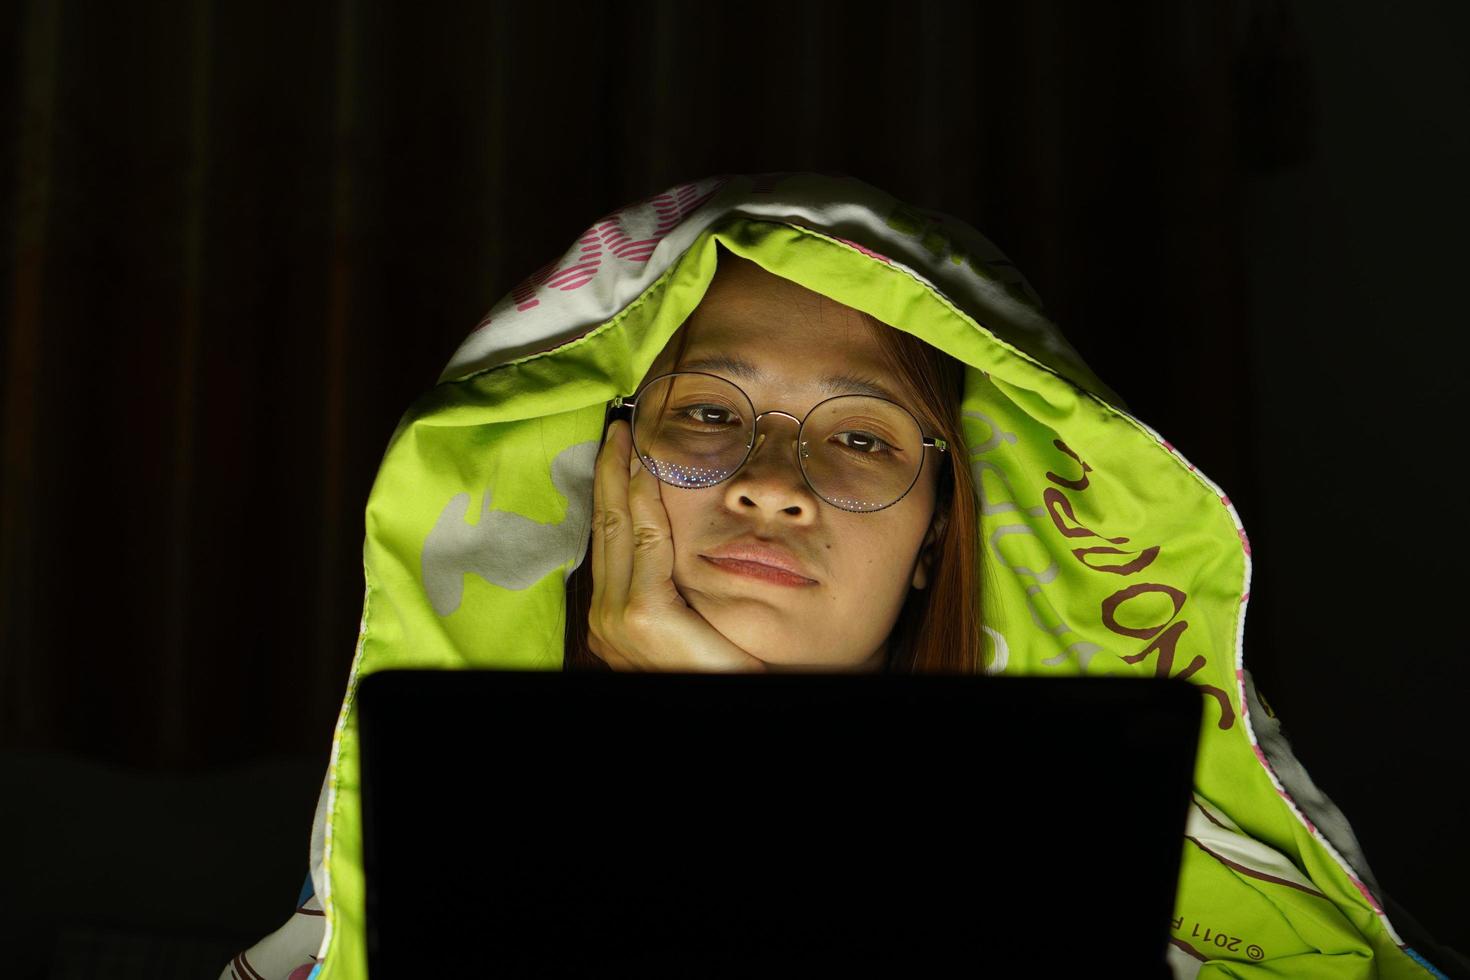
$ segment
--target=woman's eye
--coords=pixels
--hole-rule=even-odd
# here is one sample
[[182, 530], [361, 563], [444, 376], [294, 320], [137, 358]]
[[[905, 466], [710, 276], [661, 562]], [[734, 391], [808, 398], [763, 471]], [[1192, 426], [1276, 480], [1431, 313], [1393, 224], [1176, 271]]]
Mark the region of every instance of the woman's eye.
[[732, 414], [730, 410], [710, 405], [698, 405], [684, 409], [684, 414], [691, 420], [702, 424], [723, 426], [730, 424]]
[[[890, 449], [889, 444], [880, 438], [869, 433], [853, 431], [838, 433], [837, 437], [847, 449], [866, 454], [879, 454]], [[844, 437], [851, 437], [850, 441], [841, 441]]]

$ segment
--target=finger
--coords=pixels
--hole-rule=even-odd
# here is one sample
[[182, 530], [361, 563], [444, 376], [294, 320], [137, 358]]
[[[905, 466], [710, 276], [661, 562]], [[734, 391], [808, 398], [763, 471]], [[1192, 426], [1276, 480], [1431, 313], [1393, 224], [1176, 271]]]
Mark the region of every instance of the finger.
[[611, 429], [604, 431], [604, 437], [594, 464], [593, 516], [590, 547], [593, 578], [593, 588], [589, 614], [595, 614], [599, 607], [604, 571], [603, 526], [604, 522], [602, 485], [606, 458], [609, 454], [609, 439]]
[[632, 522], [628, 507], [628, 485], [627, 468], [631, 442], [626, 421], [616, 420], [610, 428], [603, 458], [599, 462], [596, 480], [601, 490], [601, 565], [593, 568], [598, 581], [593, 594], [600, 599], [599, 609], [605, 617], [610, 612], [617, 616], [626, 605], [633, 558], [633, 535]]
[[633, 547], [629, 594], [629, 602], [640, 600], [660, 602], [680, 601], [672, 581], [674, 561], [674, 553], [670, 522], [661, 498], [661, 483], [635, 457], [631, 464], [637, 467], [629, 482], [628, 501], [631, 518]]
[[592, 537], [593, 551], [593, 591], [591, 613], [596, 616], [604, 599], [607, 565], [607, 513], [608, 501], [605, 489], [610, 477], [614, 479], [621, 466], [616, 460], [617, 452], [617, 426], [615, 420], [605, 431], [602, 445], [599, 450], [594, 471], [594, 529]]

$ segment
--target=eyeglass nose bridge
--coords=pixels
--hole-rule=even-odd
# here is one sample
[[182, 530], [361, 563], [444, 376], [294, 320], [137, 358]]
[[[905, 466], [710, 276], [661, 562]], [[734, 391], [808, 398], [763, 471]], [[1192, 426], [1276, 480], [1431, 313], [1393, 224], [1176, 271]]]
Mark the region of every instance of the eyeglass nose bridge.
[[[799, 438], [804, 422], [789, 413], [778, 410], [768, 410], [755, 416], [752, 425], [753, 439], [746, 455], [746, 462], [760, 446], [766, 434], [760, 427], [761, 420], [768, 415], [778, 415], [786, 417], [797, 424]], [[799, 461], [809, 457], [810, 453], [805, 450], [805, 441], [799, 441]]]

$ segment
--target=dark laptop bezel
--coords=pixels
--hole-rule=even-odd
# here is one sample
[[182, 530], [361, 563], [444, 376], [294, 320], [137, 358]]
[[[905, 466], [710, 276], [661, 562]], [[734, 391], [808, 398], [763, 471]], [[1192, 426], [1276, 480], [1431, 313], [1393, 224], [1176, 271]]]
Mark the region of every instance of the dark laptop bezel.
[[[1202, 709], [1199, 690], [1183, 681], [1123, 678], [767, 674], [756, 675], [589, 673], [507, 670], [430, 671], [392, 670], [367, 675], [358, 688], [364, 862], [369, 968], [373, 978], [420, 974], [429, 967], [466, 969], [447, 934], [431, 941], [429, 919], [419, 922], [413, 949], [381, 941], [424, 910], [408, 899], [386, 909], [379, 890], [385, 865], [379, 845], [380, 816], [396, 805], [379, 796], [380, 764], [400, 767], [399, 775], [445, 763], [430, 743], [411, 748], [426, 726], [483, 725], [500, 697], [506, 711], [525, 707], [539, 696], [557, 699], [549, 704], [594, 703], [602, 711], [617, 703], [630, 726], [660, 710], [682, 711], [704, 697], [702, 716], [732, 711], [815, 715], [825, 703], [836, 718], [866, 698], [890, 716], [910, 711], [942, 716], [946, 702], [1015, 713], [1023, 730], [1027, 710], [1048, 719], [1031, 730], [1035, 739], [1084, 717], [1092, 728], [1111, 728], [1092, 741], [1079, 729], [1077, 751], [1095, 756], [1087, 771], [1110, 766], [1137, 779], [1139, 764], [1158, 774], [1160, 788], [1158, 824], [1168, 836], [1144, 861], [1154, 869], [1123, 868], [1122, 875], [1153, 876], [1157, 884], [1141, 898], [1141, 883], [1125, 876], [1118, 887], [1101, 880], [1119, 869], [1079, 868], [1074, 881], [1057, 881], [1055, 890], [1027, 892], [1025, 902], [1039, 905], [1035, 929], [1009, 922], [1017, 943], [987, 942], [979, 965], [988, 970], [1037, 967], [1057, 956], [1085, 955], [1138, 963], [1144, 943], [1157, 950], [1157, 968], [1163, 967]], [[1129, 926], [1133, 919], [1121, 918], [1112, 932], [1095, 927], [1100, 917], [1119, 916], [1119, 910], [1095, 903], [1111, 891], [1124, 892], [1136, 905], [1137, 933], [1111, 939], [1113, 953], [1087, 948]], [[1134, 754], [1152, 754], [1146, 762], [1108, 751], [1107, 738], [1132, 740]], [[996, 853], [992, 870], [1016, 874], [1003, 862], [1018, 860], [1025, 849], [1018, 846], [1013, 854]], [[1055, 877], [1070, 858], [1044, 851], [1047, 870]], [[1108, 844], [1079, 838], [1064, 845], [1082, 852]], [[1030, 792], [1046, 795], [1053, 780], [1035, 774]], [[959, 720], [984, 726], [973, 713], [949, 712]], [[414, 848], [443, 846], [438, 840], [409, 842]], [[1029, 951], [1045, 934], [1047, 948]], [[410, 758], [393, 760], [393, 752], [410, 752]], [[1151, 733], [1166, 730], [1172, 734], [1162, 741]]]

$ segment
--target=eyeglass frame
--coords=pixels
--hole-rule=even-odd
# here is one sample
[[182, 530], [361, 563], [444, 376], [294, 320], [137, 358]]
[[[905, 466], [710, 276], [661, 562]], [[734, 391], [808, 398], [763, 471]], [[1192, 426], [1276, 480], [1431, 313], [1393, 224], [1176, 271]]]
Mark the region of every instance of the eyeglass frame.
[[628, 422], [631, 442], [641, 462], [647, 459], [632, 438], [635, 431], [633, 420], [640, 398], [647, 389], [661, 380], [679, 375], [699, 375], [719, 380], [735, 388], [750, 407], [752, 418], [752, 435], [741, 461], [726, 477], [702, 487], [683, 487], [663, 479], [652, 469], [648, 470], [660, 481], [678, 489], [705, 489], [719, 485], [735, 477], [745, 465], [763, 437], [758, 426], [764, 417], [771, 414], [782, 415], [798, 423], [797, 441], [798, 447], [797, 460], [804, 481], [813, 494], [826, 503], [846, 513], [875, 513], [896, 505], [918, 484], [928, 452], [921, 453], [920, 463], [910, 484], [899, 497], [889, 503], [871, 510], [851, 510], [834, 503], [813, 486], [807, 473], [801, 448], [806, 443], [802, 438], [806, 422], [821, 405], [842, 398], [866, 398], [886, 402], [901, 410], [913, 420], [921, 438], [921, 449], [933, 448], [948, 453], [948, 443], [946, 439], [924, 435], [922, 425], [908, 408], [890, 399], [872, 395], [849, 393], [835, 395], [818, 402], [800, 420], [788, 412], [771, 409], [756, 415], [750, 396], [739, 385], [727, 378], [701, 371], [674, 371], [655, 377], [642, 386], [635, 396], [615, 396], [608, 410], [608, 423], [621, 418]]

